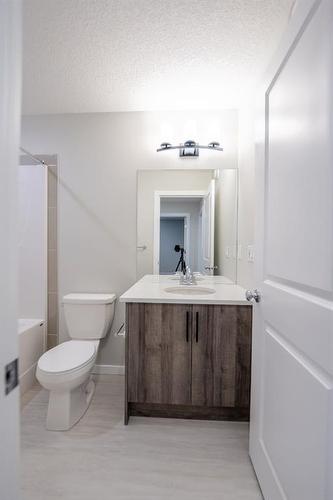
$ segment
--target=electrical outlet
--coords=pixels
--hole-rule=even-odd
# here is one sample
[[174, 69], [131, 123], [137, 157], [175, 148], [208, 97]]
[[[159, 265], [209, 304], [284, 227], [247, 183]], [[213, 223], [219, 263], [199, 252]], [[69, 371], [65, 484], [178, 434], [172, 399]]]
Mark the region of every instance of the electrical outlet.
[[254, 261], [254, 246], [252, 245], [248, 245], [247, 248], [247, 259], [249, 263], [253, 263]]

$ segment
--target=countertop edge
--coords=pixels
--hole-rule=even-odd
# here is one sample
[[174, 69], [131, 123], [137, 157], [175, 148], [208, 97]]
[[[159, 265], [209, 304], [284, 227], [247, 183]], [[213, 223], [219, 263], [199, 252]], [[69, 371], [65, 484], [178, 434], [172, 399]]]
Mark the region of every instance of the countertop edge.
[[119, 300], [122, 303], [157, 303], [164, 304], [162, 303], [171, 304], [180, 304], [215, 305], [239, 305], [252, 306], [252, 303], [245, 300], [231, 300], [205, 299], [199, 300], [198, 298], [194, 299], [181, 299], [173, 298], [175, 299], [153, 298], [124, 298], [120, 297]]
[[[203, 293], [198, 293], [197, 295], [185, 294], [172, 294], [166, 293], [166, 286], [170, 285], [166, 278], [156, 275], [146, 275], [135, 283], [119, 297], [119, 303], [142, 303], [171, 304], [224, 305], [249, 306], [253, 305], [245, 299], [245, 289], [237, 284], [214, 283], [214, 278], [207, 283], [203, 280], [202, 286], [214, 287], [214, 293], [207, 294]], [[216, 280], [222, 279], [219, 276]], [[175, 283], [172, 288], [176, 287]]]

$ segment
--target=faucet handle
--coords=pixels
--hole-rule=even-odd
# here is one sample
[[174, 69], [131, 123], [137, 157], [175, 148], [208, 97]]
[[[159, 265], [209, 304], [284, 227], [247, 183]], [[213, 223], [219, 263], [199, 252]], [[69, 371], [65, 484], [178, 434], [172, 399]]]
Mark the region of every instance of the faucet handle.
[[190, 266], [186, 266], [186, 276], [189, 277], [192, 275], [191, 269]]

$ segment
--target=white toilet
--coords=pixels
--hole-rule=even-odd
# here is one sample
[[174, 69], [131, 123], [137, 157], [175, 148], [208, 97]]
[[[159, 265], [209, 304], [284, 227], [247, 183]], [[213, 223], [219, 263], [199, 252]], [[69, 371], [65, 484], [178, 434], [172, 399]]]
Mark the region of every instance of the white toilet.
[[96, 359], [100, 341], [106, 334], [113, 320], [116, 294], [82, 293], [71, 293], [63, 297], [64, 314], [69, 334], [73, 340], [67, 341], [62, 343], [43, 354], [37, 364], [36, 376], [41, 385], [50, 391], [46, 428], [50, 430], [68, 430], [81, 418], [87, 409], [93, 396], [95, 385], [90, 375]]

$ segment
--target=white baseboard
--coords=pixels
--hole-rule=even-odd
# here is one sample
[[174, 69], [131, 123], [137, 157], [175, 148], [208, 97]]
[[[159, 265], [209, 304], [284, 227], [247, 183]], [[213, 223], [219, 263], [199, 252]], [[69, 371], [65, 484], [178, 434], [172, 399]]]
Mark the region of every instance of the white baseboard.
[[117, 375], [124, 375], [125, 373], [125, 367], [122, 365], [99, 365], [95, 364], [93, 371], [94, 374], [98, 374]]

